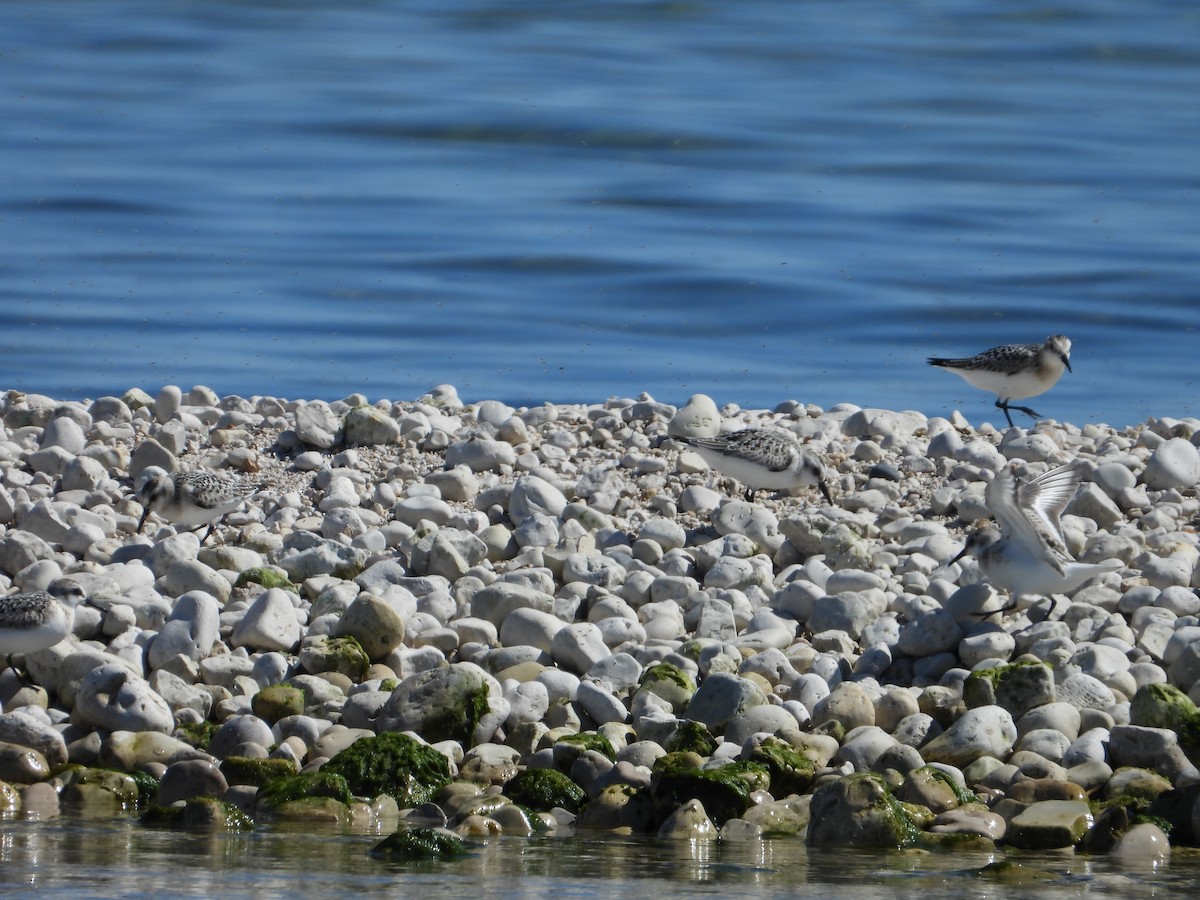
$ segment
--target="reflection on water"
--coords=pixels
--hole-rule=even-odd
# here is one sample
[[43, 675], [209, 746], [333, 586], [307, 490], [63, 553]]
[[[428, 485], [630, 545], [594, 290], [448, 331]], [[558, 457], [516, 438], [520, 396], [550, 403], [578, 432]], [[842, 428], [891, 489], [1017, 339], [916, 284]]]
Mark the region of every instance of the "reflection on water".
[[959, 900], [964, 895], [985, 898], [1039, 897], [1047, 900], [1088, 895], [1111, 897], [1191, 897], [1200, 874], [1200, 859], [1179, 854], [1158, 872], [1119, 869], [1107, 859], [1051, 853], [1009, 855], [1041, 879], [1017, 887], [980, 876], [980, 869], [1005, 858], [1003, 854], [975, 851], [965, 853], [809, 851], [799, 838], [727, 843], [593, 836], [559, 839], [500, 838], [474, 844], [470, 855], [452, 862], [403, 865], [377, 860], [368, 855], [379, 837], [264, 829], [248, 834], [200, 834], [143, 828], [131, 820], [84, 820], [66, 817], [44, 821], [5, 820], [0, 837], [0, 894], [56, 898], [252, 896], [258, 898], [415, 895], [428, 887], [441, 898], [713, 896], [753, 891], [757, 897], [812, 896], [856, 900], [900, 899]]

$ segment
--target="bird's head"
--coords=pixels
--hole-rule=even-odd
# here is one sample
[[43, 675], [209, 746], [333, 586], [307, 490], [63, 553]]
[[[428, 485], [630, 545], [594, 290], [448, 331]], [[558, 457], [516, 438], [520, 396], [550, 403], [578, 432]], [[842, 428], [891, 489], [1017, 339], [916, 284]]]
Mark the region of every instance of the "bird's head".
[[969, 555], [978, 556], [1000, 540], [1001, 535], [997, 529], [988, 527], [976, 530], [969, 534], [962, 550], [951, 559], [948, 564], [952, 564]]
[[148, 467], [139, 477], [135, 485], [135, 496], [143, 508], [143, 513], [138, 525], [138, 533], [142, 530], [150, 512], [160, 507], [168, 501], [174, 495], [174, 484], [169, 474], [164, 470], [158, 467]]

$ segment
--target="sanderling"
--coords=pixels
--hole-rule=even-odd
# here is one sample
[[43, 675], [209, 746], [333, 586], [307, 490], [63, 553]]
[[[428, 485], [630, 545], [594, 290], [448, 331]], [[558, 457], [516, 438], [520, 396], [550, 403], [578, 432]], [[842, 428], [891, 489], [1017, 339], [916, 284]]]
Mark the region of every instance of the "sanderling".
[[1123, 567], [1119, 562], [1092, 564], [1075, 561], [1067, 549], [1060, 520], [1061, 514], [1073, 497], [1087, 467], [1077, 460], [1051, 470], [1027, 482], [1019, 482], [1011, 466], [1005, 466], [985, 490], [985, 502], [999, 524], [999, 530], [991, 527], [972, 532], [962, 550], [951, 562], [970, 554], [975, 555], [989, 581], [1008, 590], [1013, 598], [1009, 608], [1016, 606], [1016, 598], [1025, 594], [1047, 595], [1072, 591], [1093, 577]]
[[86, 598], [80, 584], [69, 578], [58, 578], [49, 585], [48, 589], [0, 597], [0, 655], [5, 656], [6, 664], [11, 665], [11, 656], [18, 653], [26, 654], [54, 646], [70, 634], [73, 626], [75, 606]]
[[[1065, 369], [1071, 371], [1069, 359], [1072, 341], [1062, 335], [1052, 335], [1042, 344], [1012, 344], [995, 347], [968, 358], [950, 358], [928, 357], [928, 364], [945, 368], [961, 376], [971, 385], [997, 394], [996, 407], [1004, 411], [1009, 426], [1013, 425], [1009, 410], [1011, 401], [1040, 395], [1055, 385]], [[1035, 419], [1040, 415], [1028, 407], [1011, 406]]]
[[825, 468], [816, 454], [802, 448], [793, 436], [779, 430], [750, 428], [711, 438], [683, 437], [674, 438], [693, 448], [711, 467], [741, 483], [746, 489], [746, 500], [752, 500], [757, 490], [789, 490], [803, 485], [817, 486], [828, 503], [832, 501], [828, 487], [824, 480]]
[[210, 536], [217, 523], [227, 514], [239, 508], [242, 503], [262, 487], [261, 483], [251, 482], [237, 475], [210, 471], [194, 471], [171, 474], [158, 467], [150, 467], [140, 476], [134, 493], [145, 508], [137, 529], [140, 533], [151, 511], [155, 512], [175, 525], [193, 531], [207, 524], [209, 528], [202, 539], [202, 543]]

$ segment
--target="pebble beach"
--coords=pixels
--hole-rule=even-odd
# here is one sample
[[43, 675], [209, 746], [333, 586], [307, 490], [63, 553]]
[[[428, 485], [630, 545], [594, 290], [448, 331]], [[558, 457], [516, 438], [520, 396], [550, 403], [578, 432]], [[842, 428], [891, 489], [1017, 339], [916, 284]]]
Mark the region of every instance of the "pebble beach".
[[[141, 818], [147, 827], [229, 829], [297, 823], [379, 835], [379, 855], [435, 856], [488, 836], [617, 832], [693, 840], [796, 840], [811, 846], [1075, 850], [1153, 865], [1200, 843], [1200, 548], [1197, 541], [1200, 420], [1152, 418], [1132, 429], [1042, 421], [1008, 429], [914, 412], [785, 402], [768, 411], [718, 405], [702, 394], [677, 407], [648, 396], [517, 408], [492, 400], [466, 402], [444, 384], [413, 402], [350, 396], [336, 402], [218, 395], [206, 386], [68, 402], [10, 390], [0, 404], [0, 594], [45, 590], [67, 577], [83, 590], [68, 639], [12, 658], [0, 675], [0, 809], [10, 816], [49, 817], [68, 809]], [[952, 562], [969, 531], [989, 517], [983, 489], [1005, 465], [1032, 476], [1077, 459], [1089, 470], [1061, 520], [1068, 549], [1078, 561], [1122, 564], [1065, 596], [1011, 598], [986, 583], [972, 558]], [[751, 498], [674, 437], [704, 437], [748, 427], [783, 429], [824, 462], [830, 503], [814, 487]], [[232, 473], [261, 487], [205, 539], [144, 511], [133, 486], [151, 469]]]

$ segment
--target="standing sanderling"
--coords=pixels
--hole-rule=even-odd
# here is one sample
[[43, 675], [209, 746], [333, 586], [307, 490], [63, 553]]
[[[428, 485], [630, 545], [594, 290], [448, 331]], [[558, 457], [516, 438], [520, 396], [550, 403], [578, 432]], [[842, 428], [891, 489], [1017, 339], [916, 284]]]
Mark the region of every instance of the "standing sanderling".
[[[1009, 427], [1013, 424], [1009, 410], [1011, 401], [1040, 395], [1055, 385], [1065, 369], [1071, 371], [1069, 359], [1072, 341], [1062, 335], [1052, 335], [1042, 344], [1012, 344], [995, 347], [969, 358], [950, 358], [928, 357], [928, 364], [948, 369], [962, 377], [973, 386], [997, 394], [996, 407], [1004, 411]], [[1037, 420], [1040, 415], [1028, 407], [1011, 406]]]
[[26, 654], [54, 646], [70, 634], [73, 626], [75, 606], [87, 598], [77, 582], [69, 578], [58, 578], [49, 585], [48, 589], [0, 597], [0, 655], [4, 656], [7, 665], [11, 665], [10, 657], [17, 653]]
[[260, 483], [248, 481], [237, 475], [210, 471], [194, 471], [171, 474], [158, 467], [150, 467], [139, 477], [135, 492], [144, 509], [138, 528], [140, 532], [152, 510], [175, 525], [194, 531], [206, 524], [210, 527], [201, 540], [206, 541], [219, 521], [227, 514], [239, 508], [242, 503], [263, 487]]
[[1005, 466], [985, 490], [985, 502], [999, 523], [999, 530], [991, 527], [972, 532], [962, 550], [951, 562], [971, 553], [976, 556], [985, 575], [993, 584], [1007, 589], [1012, 596], [1011, 608], [1016, 605], [1016, 598], [1024, 594], [1046, 595], [1071, 591], [1095, 576], [1123, 568], [1120, 562], [1092, 564], [1075, 561], [1067, 549], [1060, 521], [1061, 514], [1073, 497], [1086, 469], [1086, 464], [1077, 460], [1022, 483], [1018, 480], [1011, 466]]
[[788, 490], [804, 485], [818, 487], [827, 502], [833, 503], [825, 479], [825, 467], [815, 453], [802, 448], [791, 435], [778, 430], [750, 428], [711, 438], [675, 437], [692, 448], [713, 468], [745, 486], [746, 500], [752, 500], [757, 490]]

